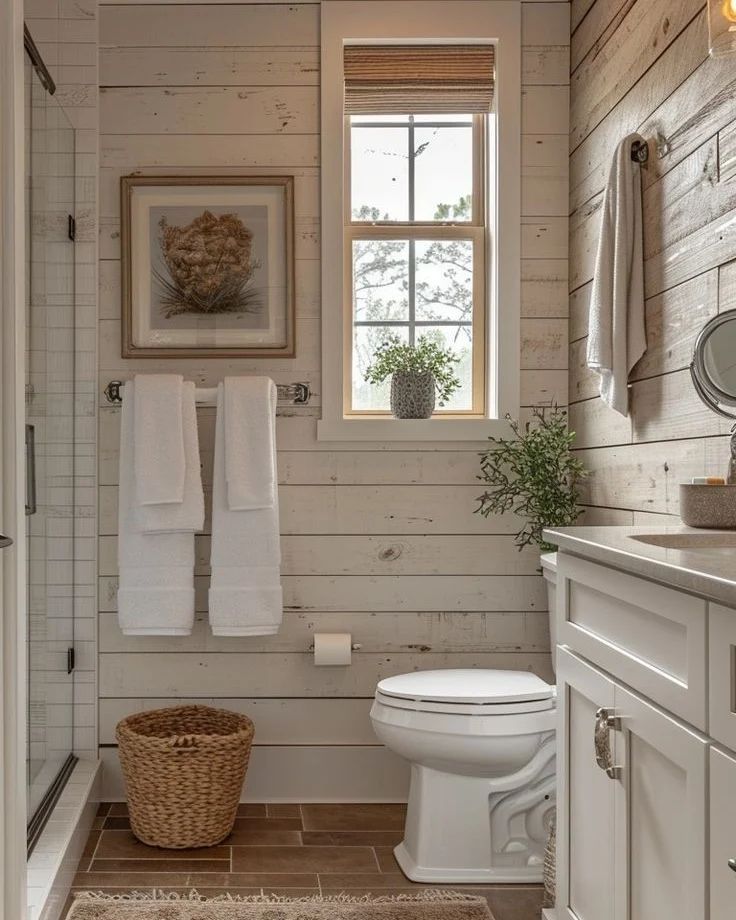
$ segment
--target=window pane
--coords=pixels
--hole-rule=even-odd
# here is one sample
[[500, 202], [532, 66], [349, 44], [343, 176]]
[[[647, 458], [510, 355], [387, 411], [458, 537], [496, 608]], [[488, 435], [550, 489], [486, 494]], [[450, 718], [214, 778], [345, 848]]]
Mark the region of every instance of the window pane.
[[359, 321], [406, 321], [409, 317], [409, 243], [405, 240], [375, 240], [353, 240], [353, 292], [354, 320]]
[[472, 216], [473, 167], [472, 146], [472, 127], [417, 127], [414, 131], [415, 195], [415, 220], [422, 221], [444, 220], [461, 221], [470, 221]]
[[375, 221], [380, 220], [393, 220], [404, 221], [408, 219], [408, 133], [406, 128], [393, 128], [353, 127], [351, 131], [351, 212], [353, 220]]
[[473, 243], [468, 240], [418, 240], [415, 244], [415, 314], [418, 321], [439, 321], [472, 322], [473, 294]]
[[409, 338], [408, 327], [355, 327], [353, 339], [352, 398], [352, 409], [357, 410], [390, 410], [390, 378], [379, 385], [367, 383], [364, 379], [365, 371], [372, 362], [376, 348], [390, 336], [398, 337], [402, 342], [408, 342]]
[[455, 376], [459, 378], [461, 385], [459, 389], [455, 391], [443, 407], [438, 404], [436, 408], [444, 411], [459, 410], [469, 410], [473, 409], [472, 386], [472, 328], [457, 326], [428, 327], [418, 326], [415, 331], [417, 340], [424, 335], [437, 342], [442, 347], [449, 348], [461, 359], [459, 364], [454, 365]]

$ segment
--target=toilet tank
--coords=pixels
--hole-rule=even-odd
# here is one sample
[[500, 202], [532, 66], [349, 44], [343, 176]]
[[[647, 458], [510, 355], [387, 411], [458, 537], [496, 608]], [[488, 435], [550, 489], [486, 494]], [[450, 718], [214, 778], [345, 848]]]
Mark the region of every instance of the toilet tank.
[[557, 572], [557, 553], [551, 553], [543, 554], [540, 558], [542, 569], [542, 573], [546, 582], [548, 602], [550, 634], [551, 653], [553, 670], [556, 672], [556, 640], [557, 636], [556, 619], [556, 594]]

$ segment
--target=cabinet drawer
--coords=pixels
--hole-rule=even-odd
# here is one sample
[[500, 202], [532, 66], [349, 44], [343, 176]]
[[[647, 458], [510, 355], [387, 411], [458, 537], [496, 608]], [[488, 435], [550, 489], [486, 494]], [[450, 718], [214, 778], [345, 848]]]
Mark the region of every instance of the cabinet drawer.
[[710, 681], [709, 700], [710, 734], [716, 740], [736, 752], [736, 610], [714, 604], [709, 606]]
[[736, 861], [736, 760], [712, 748], [710, 752], [710, 823], [711, 829], [710, 852], [710, 881], [711, 905], [710, 920], [733, 920], [736, 901], [736, 872], [729, 865], [729, 861]]
[[563, 553], [558, 558], [557, 622], [559, 644], [568, 646], [665, 708], [705, 731], [707, 714], [706, 673], [706, 602], [682, 592]]

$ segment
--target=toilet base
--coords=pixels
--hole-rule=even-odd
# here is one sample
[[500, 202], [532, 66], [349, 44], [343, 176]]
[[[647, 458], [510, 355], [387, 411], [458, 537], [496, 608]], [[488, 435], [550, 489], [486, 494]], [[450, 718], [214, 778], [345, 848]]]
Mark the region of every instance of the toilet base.
[[543, 883], [543, 867], [528, 867], [515, 869], [487, 868], [464, 869], [456, 867], [441, 868], [420, 866], [414, 860], [403, 842], [394, 848], [394, 856], [403, 873], [409, 880], [420, 883], [489, 884], [493, 883], [504, 884], [514, 884], [525, 883], [532, 884]]
[[478, 777], [446, 772], [420, 764], [413, 764], [404, 839], [394, 850], [397, 861], [404, 874], [412, 881], [430, 883], [537, 883], [542, 881], [544, 855], [550, 819], [555, 806], [555, 773], [554, 736], [546, 738], [530, 761], [517, 773], [504, 777]]

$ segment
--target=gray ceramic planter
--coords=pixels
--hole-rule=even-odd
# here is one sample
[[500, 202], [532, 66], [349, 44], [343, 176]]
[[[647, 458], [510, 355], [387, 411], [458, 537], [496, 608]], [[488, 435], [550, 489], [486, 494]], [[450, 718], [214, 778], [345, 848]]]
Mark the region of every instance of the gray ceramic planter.
[[431, 373], [395, 372], [391, 379], [391, 393], [390, 400], [391, 410], [394, 416], [401, 419], [425, 419], [431, 417], [435, 407], [435, 379]]

